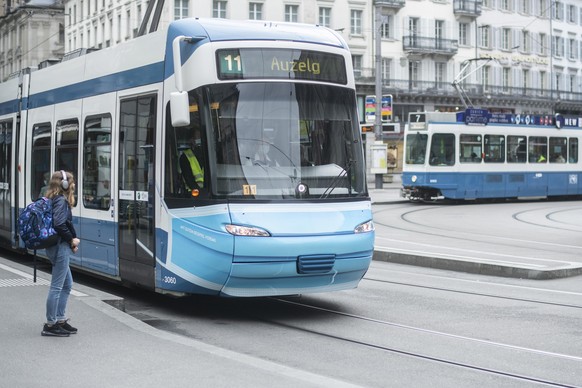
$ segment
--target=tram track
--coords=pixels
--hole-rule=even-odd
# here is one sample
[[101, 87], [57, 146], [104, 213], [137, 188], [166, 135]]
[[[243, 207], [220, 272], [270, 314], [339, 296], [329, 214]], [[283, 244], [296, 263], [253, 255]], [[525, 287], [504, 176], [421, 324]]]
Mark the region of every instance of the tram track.
[[[524, 266], [535, 269], [569, 268], [576, 265], [582, 251], [582, 246], [571, 243], [577, 241], [575, 230], [566, 230], [573, 235], [563, 233], [554, 227], [554, 233], [517, 229], [517, 234], [507, 220], [522, 224], [515, 215], [529, 210], [494, 212], [463, 213], [459, 216], [476, 219], [476, 224], [457, 219], [458, 213], [452, 213], [441, 214], [443, 206], [432, 206], [420, 209], [400, 206], [374, 210], [373, 216], [377, 231], [376, 248], [383, 251], [423, 256], [430, 256], [432, 251], [441, 257], [470, 262], [473, 257], [495, 265], [513, 264], [518, 267]], [[547, 220], [544, 212], [546, 223], [553, 222]], [[558, 214], [554, 208], [552, 214]], [[480, 225], [489, 225], [485, 229]]]
[[[395, 346], [359, 339], [312, 328], [307, 328], [294, 324], [258, 317], [263, 321], [282, 327], [353, 344], [381, 351], [421, 360], [432, 362], [482, 373], [514, 379], [524, 382], [528, 382], [557, 387], [582, 387], [570, 382], [557, 381], [557, 379], [552, 379], [486, 365], [480, 365], [475, 362], [467, 362], [443, 355], [435, 354], [428, 351], [423, 352], [400, 346]], [[269, 298], [274, 301], [291, 305], [296, 308], [301, 308], [357, 320], [393, 328], [402, 331], [410, 332], [425, 336], [439, 337], [454, 341], [461, 341], [475, 345], [499, 348], [512, 353], [528, 354], [549, 359], [582, 364], [582, 357], [575, 356], [518, 346], [497, 342], [464, 336], [378, 319], [353, 314], [304, 303], [300, 303], [282, 298]]]
[[[423, 235], [446, 238], [448, 239], [468, 241], [480, 243], [489, 242], [493, 239], [510, 242], [514, 244], [502, 243], [496, 243], [497, 245], [514, 246], [516, 242], [527, 244], [534, 244], [542, 246], [556, 246], [557, 244], [533, 240], [518, 239], [514, 237], [508, 237], [496, 235], [479, 233], [479, 238], [474, 238], [475, 233], [456, 230], [441, 228], [433, 225], [429, 225], [409, 220], [408, 216], [416, 213], [434, 209], [432, 206], [431, 209], [418, 209], [404, 212], [398, 217], [407, 225], [412, 225], [424, 228], [430, 228], [430, 232], [420, 230], [417, 228], [398, 226], [374, 220], [375, 224], [391, 229]], [[581, 249], [582, 247], [572, 244], [569, 248]], [[519, 212], [511, 215], [512, 218], [518, 220], [516, 215], [524, 212]], [[451, 232], [461, 235], [459, 237], [455, 236], [451, 236]], [[374, 211], [374, 215], [384, 211]], [[529, 223], [529, 224], [537, 226], [537, 224]], [[563, 244], [558, 245], [563, 246]]]
[[[582, 309], [582, 304], [572, 304], [566, 303], [552, 302], [536, 299], [504, 296], [491, 293], [477, 292], [472, 292], [444, 287], [430, 286], [410, 283], [397, 281], [384, 280], [365, 277], [366, 280], [384, 284], [390, 284], [424, 289], [429, 290], [448, 292], [467, 295], [488, 297], [503, 300], [508, 300], [532, 303], [550, 306], [566, 307], [569, 308]], [[582, 294], [579, 294], [581, 298]]]

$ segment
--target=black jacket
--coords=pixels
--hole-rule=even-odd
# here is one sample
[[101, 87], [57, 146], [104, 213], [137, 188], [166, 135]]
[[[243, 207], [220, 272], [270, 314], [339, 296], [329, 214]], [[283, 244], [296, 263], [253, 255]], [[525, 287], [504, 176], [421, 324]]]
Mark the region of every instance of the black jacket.
[[77, 237], [72, 221], [72, 213], [68, 202], [63, 195], [58, 195], [52, 199], [53, 203], [53, 226], [55, 230], [61, 238], [61, 240], [71, 243], [73, 239]]

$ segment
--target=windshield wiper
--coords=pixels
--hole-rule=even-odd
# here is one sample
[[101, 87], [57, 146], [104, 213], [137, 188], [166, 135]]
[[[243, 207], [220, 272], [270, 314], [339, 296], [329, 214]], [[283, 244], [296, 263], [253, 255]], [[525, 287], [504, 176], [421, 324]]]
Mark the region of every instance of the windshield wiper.
[[[346, 177], [354, 164], [356, 163], [356, 160], [350, 159], [347, 164], [337, 176], [333, 179], [331, 183], [326, 189], [320, 197], [320, 199], [327, 198], [338, 185], [342, 178]], [[351, 184], [350, 187], [351, 189]]]

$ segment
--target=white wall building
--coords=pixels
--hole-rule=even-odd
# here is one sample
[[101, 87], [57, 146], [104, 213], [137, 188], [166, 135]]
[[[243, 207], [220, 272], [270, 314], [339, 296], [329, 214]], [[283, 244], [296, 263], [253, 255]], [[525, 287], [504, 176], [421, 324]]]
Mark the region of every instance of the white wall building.
[[[352, 52], [358, 90], [360, 109], [363, 113], [365, 95], [375, 94], [375, 12], [378, 8], [382, 14], [381, 36], [382, 80], [383, 93], [393, 95], [394, 115], [403, 122], [410, 111], [439, 109], [451, 111], [464, 108], [458, 94], [451, 84], [460, 71], [465, 60], [472, 60], [469, 72], [481, 66], [462, 82], [473, 105], [504, 112], [529, 113], [582, 113], [582, 0], [262, 0], [166, 0], [160, 20], [160, 29], [173, 20], [188, 17], [273, 20], [326, 25], [341, 32]], [[118, 44], [136, 36], [147, 9], [148, 0], [64, 0], [64, 51], [69, 52], [82, 48], [102, 48]], [[491, 58], [487, 62], [474, 58]]]
[[11, 2], [3, 0], [0, 4], [2, 11], [0, 15], [0, 82], [23, 68], [30, 67], [38, 67], [43, 61], [45, 65], [50, 61], [58, 61], [64, 55], [64, 37], [63, 6], [52, 1], [48, 3], [42, 0], [36, 0], [25, 2]]

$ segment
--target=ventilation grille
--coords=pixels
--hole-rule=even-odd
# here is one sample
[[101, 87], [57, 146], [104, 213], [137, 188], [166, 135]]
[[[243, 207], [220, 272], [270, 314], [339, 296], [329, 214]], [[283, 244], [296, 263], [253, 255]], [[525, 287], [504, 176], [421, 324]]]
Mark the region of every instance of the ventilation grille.
[[297, 260], [297, 272], [300, 274], [316, 274], [327, 273], [331, 271], [334, 265], [335, 261], [335, 255], [310, 255], [308, 256], [299, 256]]

